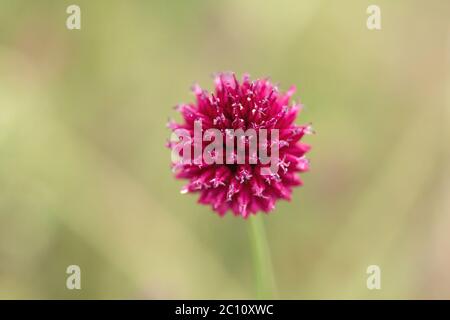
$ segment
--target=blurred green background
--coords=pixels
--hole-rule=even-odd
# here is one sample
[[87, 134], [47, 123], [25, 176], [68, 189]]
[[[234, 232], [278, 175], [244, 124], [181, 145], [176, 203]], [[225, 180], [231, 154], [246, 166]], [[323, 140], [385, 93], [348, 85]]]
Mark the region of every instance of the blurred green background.
[[[195, 81], [207, 89], [212, 89], [211, 73], [233, 70], [240, 76], [247, 71], [253, 78], [269, 76], [285, 90], [293, 83], [299, 88], [294, 98], [306, 104], [298, 123], [312, 122], [317, 134], [306, 139], [313, 145], [311, 172], [303, 176], [306, 186], [295, 190], [292, 203], [280, 202], [275, 212], [265, 218], [279, 298], [293, 299], [314, 298], [450, 298], [450, 163], [449, 159], [450, 93], [450, 1], [301, 1], [297, 0], [149, 1], [0, 1], [0, 298], [136, 298], [140, 299], [177, 298], [254, 298], [253, 277], [247, 221], [229, 215], [221, 219], [204, 206], [196, 205], [196, 197], [178, 193], [184, 182], [174, 180], [169, 166], [171, 153], [164, 146], [169, 133], [165, 127], [168, 117], [178, 117], [172, 106], [195, 99], [188, 89]], [[66, 268], [73, 263], [82, 267], [82, 290], [66, 290]], [[366, 28], [367, 8], [371, 3], [381, 6], [382, 31], [370, 31]], [[66, 30], [66, 7], [72, 3], [81, 6], [81, 30]], [[366, 289], [366, 267], [373, 264], [381, 266], [381, 290]]]

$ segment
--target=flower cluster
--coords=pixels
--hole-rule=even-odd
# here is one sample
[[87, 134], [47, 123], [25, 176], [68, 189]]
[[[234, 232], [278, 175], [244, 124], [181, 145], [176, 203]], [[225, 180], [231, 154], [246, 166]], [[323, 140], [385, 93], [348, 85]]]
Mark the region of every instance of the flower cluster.
[[[283, 94], [267, 79], [251, 81], [246, 74], [240, 83], [233, 74], [223, 73], [215, 76], [215, 92], [210, 94], [196, 85], [193, 89], [197, 101], [192, 104], [183, 104], [176, 107], [184, 118], [182, 123], [170, 121], [168, 126], [173, 132], [174, 138], [168, 145], [172, 152], [181, 159], [172, 158], [172, 166], [177, 178], [190, 181], [183, 188], [181, 193], [200, 193], [199, 203], [209, 205], [222, 216], [230, 209], [234, 214], [245, 218], [260, 211], [267, 212], [273, 210], [278, 199], [290, 200], [293, 187], [302, 185], [298, 174], [309, 170], [309, 163], [304, 155], [310, 150], [310, 146], [300, 141], [305, 134], [311, 133], [311, 127], [307, 125], [296, 125], [294, 122], [301, 108], [299, 104], [289, 102], [296, 89], [292, 87]], [[212, 140], [210, 132], [215, 133]], [[223, 135], [224, 139], [219, 138], [219, 134]]]

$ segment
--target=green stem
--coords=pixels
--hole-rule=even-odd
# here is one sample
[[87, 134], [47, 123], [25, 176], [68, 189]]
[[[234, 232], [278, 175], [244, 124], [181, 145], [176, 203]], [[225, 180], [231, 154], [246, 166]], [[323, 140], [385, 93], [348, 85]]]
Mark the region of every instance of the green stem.
[[256, 293], [257, 299], [272, 299], [275, 295], [275, 283], [273, 273], [269, 247], [268, 244], [263, 220], [264, 216], [262, 213], [249, 217], [250, 227], [250, 237], [252, 250], [254, 270], [255, 275]]

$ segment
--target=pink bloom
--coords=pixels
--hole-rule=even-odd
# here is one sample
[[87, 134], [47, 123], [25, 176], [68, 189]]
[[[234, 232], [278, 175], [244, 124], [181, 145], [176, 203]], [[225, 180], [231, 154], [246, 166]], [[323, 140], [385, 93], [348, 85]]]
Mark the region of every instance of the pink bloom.
[[[293, 124], [302, 105], [288, 102], [296, 90], [292, 86], [286, 93], [282, 93], [266, 79], [252, 81], [246, 75], [240, 84], [234, 74], [222, 73], [215, 77], [215, 93], [209, 94], [196, 85], [193, 89], [197, 103], [177, 106], [184, 120], [181, 124], [170, 121], [168, 127], [175, 132], [184, 131], [186, 139], [181, 139], [179, 134], [175, 135], [180, 140], [171, 142], [167, 145], [180, 157], [192, 154], [192, 161], [186, 161], [186, 156], [182, 160], [173, 162], [173, 169], [177, 178], [189, 180], [188, 184], [182, 189], [181, 193], [200, 193], [199, 203], [210, 205], [222, 217], [229, 209], [235, 214], [245, 218], [260, 211], [267, 212], [273, 210], [278, 199], [290, 200], [293, 187], [303, 185], [298, 174], [309, 170], [309, 163], [305, 156], [311, 146], [300, 142], [303, 136], [311, 132], [310, 126]], [[225, 149], [226, 138], [229, 134], [228, 130], [244, 130], [253, 129], [258, 135], [257, 140], [258, 152], [253, 154], [250, 150], [252, 138], [246, 136], [242, 138], [231, 137], [235, 145], [231, 153], [224, 154], [204, 148], [216, 139], [196, 140], [195, 133], [200, 123], [202, 135], [209, 129], [214, 129], [223, 134], [224, 140], [218, 143]], [[262, 150], [270, 156], [275, 170], [264, 173], [262, 169], [268, 167], [267, 162], [262, 162]], [[239, 139], [242, 143], [240, 151], [244, 150], [244, 163], [237, 161]], [[265, 140], [260, 138], [263, 128], [270, 132]], [[175, 147], [181, 143], [189, 147], [181, 151]], [[206, 159], [204, 155], [208, 155], [219, 161], [212, 163]], [[194, 151], [195, 147], [200, 148], [200, 155]]]

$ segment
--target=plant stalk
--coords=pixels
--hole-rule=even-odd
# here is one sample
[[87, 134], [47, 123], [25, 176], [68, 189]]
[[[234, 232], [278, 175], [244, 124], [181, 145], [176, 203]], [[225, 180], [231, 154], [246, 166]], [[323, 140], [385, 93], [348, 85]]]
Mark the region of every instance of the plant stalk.
[[264, 221], [264, 214], [258, 214], [253, 216], [249, 217], [250, 227], [250, 233], [251, 247], [255, 280], [256, 299], [273, 299], [276, 294], [276, 289], [269, 247], [265, 230]]

